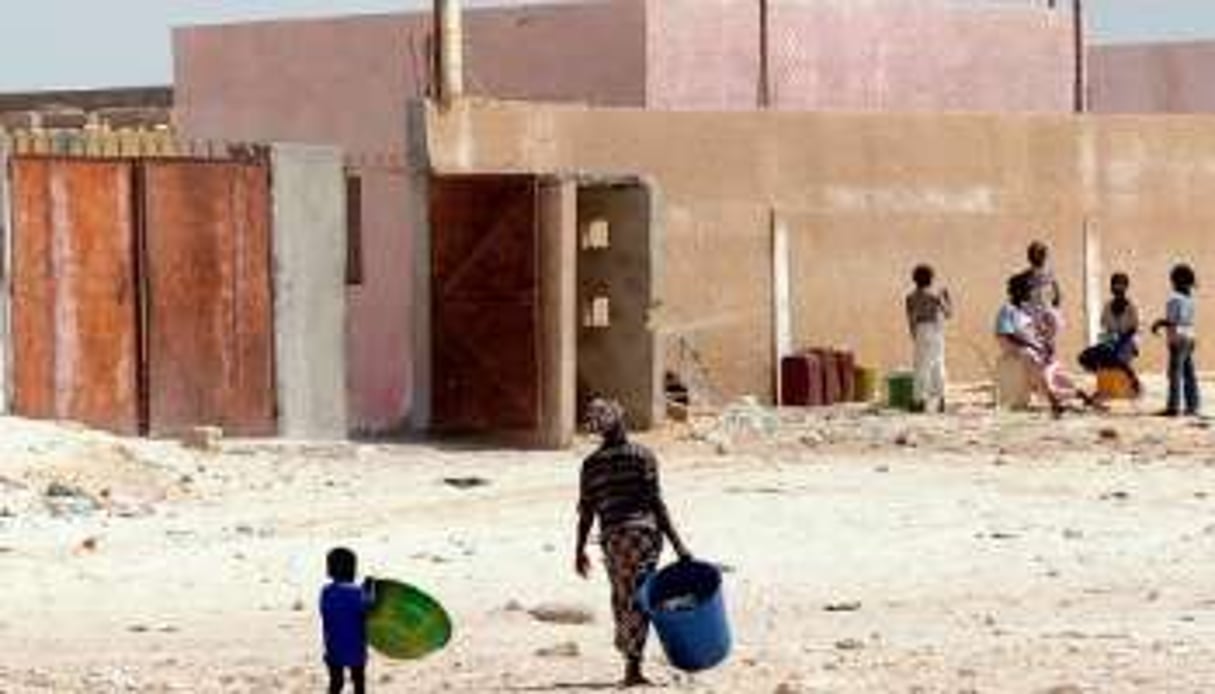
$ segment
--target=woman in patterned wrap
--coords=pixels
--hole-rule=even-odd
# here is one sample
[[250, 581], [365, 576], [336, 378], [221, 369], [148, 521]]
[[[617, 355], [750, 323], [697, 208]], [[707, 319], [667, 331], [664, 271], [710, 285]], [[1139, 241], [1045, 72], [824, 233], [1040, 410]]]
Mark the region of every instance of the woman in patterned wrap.
[[615, 644], [625, 661], [623, 686], [630, 687], [649, 685], [641, 669], [649, 628], [649, 618], [636, 606], [635, 595], [639, 581], [656, 568], [662, 549], [664, 536], [669, 539], [675, 552], [684, 560], [691, 556], [672, 524], [661, 494], [656, 458], [650, 450], [628, 439], [623, 408], [615, 402], [597, 399], [587, 407], [587, 428], [602, 437], [601, 446], [582, 463], [576, 549], [576, 571], [585, 579], [589, 574], [591, 565], [586, 548], [593, 524], [598, 520], [601, 546], [612, 591], [612, 605], [616, 631]]

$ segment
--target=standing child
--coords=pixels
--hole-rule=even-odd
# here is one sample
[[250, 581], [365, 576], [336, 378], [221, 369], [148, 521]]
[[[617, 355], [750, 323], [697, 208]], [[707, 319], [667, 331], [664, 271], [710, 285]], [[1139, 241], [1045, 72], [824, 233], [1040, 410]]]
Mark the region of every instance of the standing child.
[[1184, 263], [1173, 267], [1170, 277], [1173, 291], [1166, 305], [1165, 317], [1153, 324], [1152, 333], [1157, 335], [1162, 328], [1166, 330], [1169, 353], [1168, 379], [1169, 383], [1168, 403], [1161, 415], [1172, 417], [1179, 416], [1183, 393], [1185, 404], [1185, 415], [1196, 415], [1200, 414], [1200, 393], [1194, 361], [1194, 353], [1196, 344], [1195, 327], [1196, 310], [1192, 292], [1196, 286], [1196, 277], [1192, 268]]
[[932, 267], [920, 264], [913, 270], [912, 277], [915, 287], [905, 298], [906, 315], [914, 347], [915, 378], [914, 383], [914, 405], [917, 410], [924, 411], [933, 408], [941, 412], [945, 411], [946, 372], [945, 367], [945, 322], [950, 316], [952, 308], [948, 291], [943, 289], [939, 292], [932, 291], [935, 273]]
[[345, 672], [349, 670], [355, 694], [364, 694], [368, 656], [366, 629], [366, 615], [374, 600], [374, 579], [366, 578], [362, 587], [355, 584], [357, 572], [357, 557], [350, 549], [336, 547], [327, 556], [327, 572], [331, 582], [323, 588], [320, 599], [320, 609], [323, 626], [325, 661], [328, 669], [330, 694], [341, 694], [345, 685]]

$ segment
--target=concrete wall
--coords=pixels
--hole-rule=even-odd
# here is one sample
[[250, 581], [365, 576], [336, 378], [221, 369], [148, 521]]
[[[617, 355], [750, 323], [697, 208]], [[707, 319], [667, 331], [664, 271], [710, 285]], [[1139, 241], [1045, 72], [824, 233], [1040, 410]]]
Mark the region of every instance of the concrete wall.
[[742, 0], [650, 0], [647, 4], [646, 39], [647, 43], [646, 106], [661, 109], [716, 110], [746, 110], [757, 108], [760, 83], [760, 22], [757, 2]]
[[1215, 111], [1215, 84], [1209, 77], [1215, 73], [1215, 41], [1199, 42], [1096, 46], [1090, 50], [1089, 61], [1091, 110], [1103, 113], [1199, 113]]
[[[836, 344], [853, 346], [863, 362], [886, 368], [909, 363], [911, 351], [900, 307], [914, 262], [932, 262], [954, 293], [958, 311], [949, 333], [950, 369], [958, 380], [985, 379], [996, 350], [991, 336], [994, 314], [1003, 299], [1005, 278], [1023, 266], [1026, 242], [1040, 237], [1053, 247], [1069, 325], [1062, 348], [1069, 356], [1082, 348], [1089, 307], [1085, 305], [1086, 276], [1122, 268], [1131, 270], [1145, 315], [1155, 315], [1170, 262], [1181, 257], [1215, 264], [1215, 243], [1205, 232], [1210, 216], [1197, 202], [1215, 183], [1215, 121], [1203, 119], [1121, 119], [999, 115], [671, 113], [502, 104], [467, 105], [448, 115], [430, 114], [429, 153], [437, 171], [637, 172], [652, 177], [664, 197], [663, 306], [652, 318], [668, 342], [684, 338], [702, 353], [711, 381], [726, 394], [770, 393], [772, 361], [772, 216], [790, 228], [795, 345]], [[1101, 247], [1093, 266], [1086, 261], [1085, 226]], [[1201, 301], [1201, 321], [1215, 324], [1215, 302]], [[1148, 343], [1146, 367], [1158, 366], [1163, 348]], [[1215, 364], [1215, 345], [1205, 342], [1199, 359]]]
[[273, 179], [273, 230], [276, 370], [279, 434], [296, 438], [344, 438], [348, 432], [345, 344], [346, 207], [345, 182], [340, 151], [318, 146], [276, 145], [272, 151]]
[[[415, 388], [411, 328], [414, 299], [408, 268], [417, 249], [412, 230], [423, 213], [408, 207], [425, 198], [408, 162], [407, 104], [427, 93], [429, 18], [422, 13], [184, 28], [174, 32], [176, 124], [186, 138], [319, 143], [338, 146], [350, 154], [363, 183], [364, 282], [349, 289], [348, 372], [350, 423], [358, 431], [385, 431], [400, 428], [410, 412]], [[947, 8], [934, 0], [897, 9], [824, 0], [812, 5], [788, 0], [774, 3], [773, 82], [778, 106], [785, 108], [955, 108], [1021, 110], [1068, 110], [1070, 65], [1062, 16], [1035, 9], [978, 13]], [[750, 0], [608, 0], [583, 4], [473, 10], [467, 12], [468, 82], [470, 93], [504, 98], [570, 101], [599, 105], [697, 109], [750, 109], [757, 103], [760, 65], [758, 4]], [[723, 219], [752, 223], [757, 211], [721, 202]], [[671, 233], [678, 237], [695, 232], [676, 210]], [[701, 272], [675, 263], [672, 272]], [[747, 291], [762, 294], [764, 288], [748, 284]]]
[[[1200, 308], [1200, 368], [1215, 369], [1215, 350], [1210, 337], [1215, 328], [1215, 294], [1209, 290], [1215, 283], [1215, 212], [1210, 203], [1211, 190], [1215, 190], [1215, 119], [1202, 116], [1187, 116], [1150, 118], [1124, 116], [1103, 118], [1093, 134], [1099, 158], [1095, 189], [1101, 204], [1092, 221], [1095, 238], [1101, 249], [1102, 275], [1121, 270], [1132, 275], [1132, 295], [1139, 303], [1144, 319], [1161, 318], [1169, 290], [1168, 271], [1175, 262], [1186, 261], [1193, 264], [1199, 277], [1198, 301]], [[1148, 340], [1151, 363], [1159, 365], [1163, 347]]]
[[1073, 109], [1074, 53], [1070, 13], [1025, 4], [1018, 7], [979, 7], [920, 0], [776, 0], [771, 9], [771, 65], [773, 104], [786, 110], [933, 110], [1066, 112]]
[[[772, 107], [788, 110], [970, 111], [1065, 112], [1073, 110], [1074, 50], [1070, 13], [1038, 6], [969, 8], [933, 0], [770, 0], [768, 22], [768, 71]], [[752, 109], [760, 103], [763, 47], [759, 3], [754, 0], [650, 0], [647, 28], [649, 44], [647, 104], [652, 107], [701, 110]]]

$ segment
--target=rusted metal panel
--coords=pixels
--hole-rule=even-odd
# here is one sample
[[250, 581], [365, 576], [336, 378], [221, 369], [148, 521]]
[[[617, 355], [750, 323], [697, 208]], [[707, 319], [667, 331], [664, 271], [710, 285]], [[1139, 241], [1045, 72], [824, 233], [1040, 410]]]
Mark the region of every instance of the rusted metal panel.
[[148, 401], [149, 429], [155, 435], [172, 434], [190, 426], [215, 424], [236, 435], [253, 436], [275, 434], [272, 297], [270, 267], [269, 172], [264, 164], [167, 161], [145, 162], [143, 166], [145, 217], [144, 237], [147, 307]]
[[432, 258], [433, 424], [436, 430], [451, 432], [534, 432], [540, 425], [540, 326], [537, 180], [530, 176], [464, 176], [436, 178], [431, 187]]
[[12, 160], [13, 254], [12, 300], [14, 411], [21, 416], [73, 420], [125, 434], [139, 431], [137, 376], [137, 300], [134, 268], [132, 166], [126, 162], [17, 157]]

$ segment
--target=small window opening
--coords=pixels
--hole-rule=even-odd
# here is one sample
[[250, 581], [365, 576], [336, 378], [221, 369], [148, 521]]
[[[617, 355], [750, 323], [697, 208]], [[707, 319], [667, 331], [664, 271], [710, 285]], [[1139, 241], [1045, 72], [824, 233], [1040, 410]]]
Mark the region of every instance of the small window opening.
[[345, 180], [346, 198], [346, 285], [351, 286], [358, 286], [364, 284], [363, 232], [363, 209], [362, 180], [360, 175], [348, 173]]
[[610, 298], [605, 295], [601, 294], [592, 297], [587, 303], [583, 312], [583, 324], [585, 328], [602, 329], [610, 327], [611, 323], [611, 305]]
[[610, 247], [610, 226], [607, 220], [603, 219], [595, 219], [584, 227], [581, 245], [583, 250], [602, 250]]

